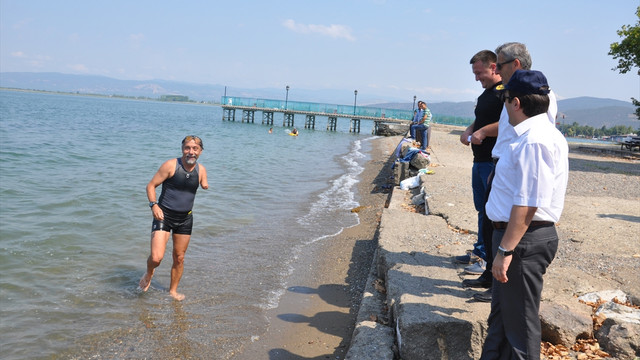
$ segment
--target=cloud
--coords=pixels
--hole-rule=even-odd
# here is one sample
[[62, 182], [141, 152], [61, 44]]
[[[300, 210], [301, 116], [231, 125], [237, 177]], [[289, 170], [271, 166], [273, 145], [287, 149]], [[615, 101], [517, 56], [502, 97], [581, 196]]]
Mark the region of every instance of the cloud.
[[145, 39], [145, 35], [141, 33], [136, 33], [138, 34], [130, 34], [129, 37], [129, 43], [131, 47], [136, 49], [140, 48]]
[[335, 38], [343, 38], [349, 41], [354, 41], [357, 39], [351, 34], [351, 30], [348, 26], [332, 24], [329, 26], [323, 25], [307, 24], [309, 25], [297, 23], [293, 19], [288, 19], [283, 22], [283, 26], [295, 32], [305, 34], [314, 33]]
[[141, 33], [137, 33], [139, 34], [130, 34], [129, 38], [133, 41], [141, 41], [145, 39], [145, 35]]
[[16, 58], [23, 59], [24, 63], [25, 63], [32, 67], [37, 68], [43, 68], [47, 63], [51, 61], [51, 57], [47, 55], [39, 55], [33, 56], [25, 53], [21, 51], [16, 51], [11, 53], [11, 56]]
[[68, 67], [77, 72], [86, 73], [88, 73], [89, 72], [87, 67], [83, 64], [71, 64], [73, 65], [69, 65]]

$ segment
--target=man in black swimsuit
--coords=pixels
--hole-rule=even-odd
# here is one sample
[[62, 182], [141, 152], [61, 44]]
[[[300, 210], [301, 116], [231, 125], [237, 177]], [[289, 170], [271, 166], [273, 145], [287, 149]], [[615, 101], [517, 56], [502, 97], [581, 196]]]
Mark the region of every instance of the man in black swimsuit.
[[[140, 280], [139, 286], [142, 291], [147, 291], [156, 267], [158, 267], [163, 258], [171, 232], [173, 232], [173, 264], [171, 270], [170, 295], [177, 300], [183, 300], [186, 296], [176, 291], [184, 269], [184, 258], [191, 236], [193, 219], [191, 212], [198, 186], [208, 190], [208, 185], [206, 169], [196, 162], [203, 149], [202, 140], [196, 136], [186, 136], [182, 142], [182, 157], [169, 160], [163, 163], [146, 187], [147, 194], [154, 219], [152, 224], [151, 245], [151, 253], [147, 260], [147, 270]], [[162, 190], [158, 201], [156, 201], [156, 188], [162, 184]]]

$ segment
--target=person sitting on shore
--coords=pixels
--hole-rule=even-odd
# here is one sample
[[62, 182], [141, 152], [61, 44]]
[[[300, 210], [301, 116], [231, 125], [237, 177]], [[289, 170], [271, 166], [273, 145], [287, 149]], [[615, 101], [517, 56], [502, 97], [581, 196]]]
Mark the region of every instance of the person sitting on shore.
[[424, 102], [420, 100], [417, 104], [418, 108], [414, 110], [414, 112], [412, 122], [410, 125], [410, 129], [409, 138], [414, 139], [415, 141], [416, 136], [414, 127], [413, 126], [418, 124], [423, 114], [423, 109], [422, 111], [421, 104]]
[[418, 104], [419, 110], [417, 114], [416, 113], [417, 122], [410, 126], [410, 133], [412, 138], [418, 140], [416, 137], [418, 131], [422, 135], [422, 139], [418, 139], [421, 144], [420, 150], [426, 151], [428, 144], [428, 132], [432, 117], [432, 115], [425, 102], [421, 101]]

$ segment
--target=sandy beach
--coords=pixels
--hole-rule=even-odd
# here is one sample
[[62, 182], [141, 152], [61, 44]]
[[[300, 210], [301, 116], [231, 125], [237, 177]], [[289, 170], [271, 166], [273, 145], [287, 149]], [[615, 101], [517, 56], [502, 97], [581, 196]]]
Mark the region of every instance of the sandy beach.
[[359, 211], [360, 225], [346, 229], [340, 234], [314, 244], [299, 258], [294, 266], [298, 269], [309, 269], [294, 273], [289, 281], [289, 288], [280, 301], [279, 306], [268, 314], [271, 324], [267, 334], [246, 347], [235, 359], [257, 360], [264, 359], [343, 359], [347, 352], [366, 280], [377, 244], [376, 235], [382, 210], [389, 196], [391, 170], [390, 155], [399, 141], [399, 137], [374, 139], [371, 158], [364, 167], [358, 186], [361, 206], [351, 211]]
[[[390, 157], [400, 137], [375, 139], [371, 159], [366, 165], [359, 184], [361, 198], [360, 225], [346, 230], [339, 235], [316, 244], [296, 264], [297, 269], [309, 269], [294, 274], [287, 292], [282, 298], [278, 308], [269, 313], [271, 324], [268, 333], [245, 348], [236, 359], [343, 359], [348, 349], [361, 296], [377, 242], [377, 230], [382, 210], [388, 198], [388, 191], [391, 180]], [[599, 153], [585, 152], [571, 145], [570, 160], [570, 177], [564, 213], [558, 227], [561, 238], [561, 247], [546, 277], [545, 292], [549, 296], [571, 297], [576, 292], [611, 288], [612, 284], [636, 297], [640, 295], [637, 273], [640, 269], [640, 161]], [[470, 192], [471, 156], [458, 141], [459, 129], [434, 126], [434, 151], [436, 159], [446, 153], [451, 158], [459, 158], [458, 164], [439, 164], [439, 166], [452, 166], [468, 167], [468, 175], [462, 168], [461, 177], [468, 176], [469, 189], [462, 187], [467, 179], [455, 179], [461, 191]]]

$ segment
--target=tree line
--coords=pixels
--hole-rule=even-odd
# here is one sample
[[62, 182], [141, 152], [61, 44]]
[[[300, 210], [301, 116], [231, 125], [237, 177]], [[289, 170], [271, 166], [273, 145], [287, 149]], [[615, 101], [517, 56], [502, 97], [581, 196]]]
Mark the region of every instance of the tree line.
[[574, 121], [572, 125], [564, 124], [557, 124], [558, 129], [567, 137], [575, 137], [579, 136], [592, 137], [596, 137], [600, 138], [606, 136], [625, 135], [635, 133], [640, 133], [640, 129], [635, 130], [630, 126], [619, 125], [609, 128], [602, 126], [601, 128], [597, 128], [587, 125], [581, 125]]

